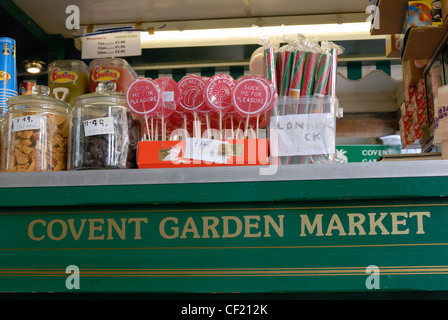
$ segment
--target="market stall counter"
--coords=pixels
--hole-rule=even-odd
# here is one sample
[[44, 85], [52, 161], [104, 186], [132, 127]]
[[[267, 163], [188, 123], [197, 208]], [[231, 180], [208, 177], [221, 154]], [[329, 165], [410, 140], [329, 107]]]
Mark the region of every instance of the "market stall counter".
[[447, 227], [448, 163], [442, 160], [425, 161], [397, 161], [369, 163], [183, 168], [64, 171], [56, 172], [2, 173], [0, 181], [0, 292], [90, 292], [200, 293], [355, 292], [410, 290], [447, 290], [448, 260], [446, 234]]

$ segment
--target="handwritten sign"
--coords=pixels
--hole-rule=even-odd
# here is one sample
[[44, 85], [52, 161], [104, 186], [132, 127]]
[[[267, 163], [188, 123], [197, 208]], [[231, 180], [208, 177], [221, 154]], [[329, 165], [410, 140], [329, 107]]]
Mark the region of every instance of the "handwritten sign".
[[271, 151], [274, 156], [290, 156], [307, 155], [330, 154], [335, 153], [335, 120], [333, 114], [327, 113], [321, 113], [319, 114], [300, 114], [271, 117], [270, 121]]
[[13, 119], [12, 124], [12, 130], [13, 132], [17, 132], [27, 130], [40, 130], [41, 126], [41, 115], [27, 115], [29, 116], [18, 117]]
[[227, 156], [222, 154], [221, 149], [222, 151], [222, 145], [228, 142], [222, 141], [209, 139], [193, 138], [188, 138], [186, 141], [184, 156], [185, 159], [189, 159], [200, 160], [207, 162], [218, 163], [226, 163]]
[[86, 120], [84, 120], [84, 126], [85, 136], [89, 136], [103, 134], [114, 134], [114, 132], [113, 117], [104, 117], [102, 118], [98, 118]]

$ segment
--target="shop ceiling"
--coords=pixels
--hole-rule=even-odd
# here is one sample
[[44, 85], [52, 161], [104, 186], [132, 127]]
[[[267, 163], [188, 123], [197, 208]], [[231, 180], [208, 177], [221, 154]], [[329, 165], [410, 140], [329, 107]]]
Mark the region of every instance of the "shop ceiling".
[[[365, 11], [369, 4], [368, 0], [271, 0], [126, 0], [39, 0], [38, 4], [33, 0], [1, 0], [0, 5], [17, 19], [43, 43], [48, 35], [54, 40], [58, 36], [64, 39], [70, 39], [80, 32], [67, 29], [65, 24], [68, 16], [65, 9], [70, 5], [75, 4], [79, 8], [81, 26], [104, 25], [141, 22], [172, 26], [176, 26], [177, 21], [182, 28], [182, 22], [189, 24], [195, 22], [210, 23], [213, 29], [213, 23], [222, 22], [229, 24], [242, 19], [252, 19], [257, 24], [263, 25], [263, 18], [282, 17], [290, 19], [296, 17], [299, 25], [301, 21], [326, 20], [331, 19], [341, 22], [354, 14], [363, 19], [367, 18]], [[365, 40], [343, 41], [339, 43], [347, 49], [341, 60], [361, 60], [384, 59], [385, 48], [383, 39], [367, 39]], [[254, 46], [246, 47], [239, 50], [245, 53], [234, 65], [241, 64], [248, 58], [246, 53], [252, 50]], [[185, 64], [195, 63], [210, 64], [220, 62], [216, 61], [185, 61]], [[172, 64], [174, 61], [159, 61], [150, 55], [151, 60], [160, 64]], [[171, 56], [162, 50], [160, 56], [164, 57]], [[222, 63], [226, 60], [223, 56]]]
[[[290, 20], [296, 16], [298, 25], [303, 19], [308, 22], [316, 19], [316, 24], [321, 19], [334, 19], [343, 21], [345, 17], [366, 17], [366, 7], [371, 3], [367, 0], [224, 0], [59, 0], [14, 0], [0, 0], [1, 13], [0, 26], [2, 32], [1, 36], [8, 36], [17, 40], [19, 71], [21, 60], [39, 57], [47, 62], [60, 58], [80, 58], [80, 52], [75, 49], [73, 38], [75, 33], [67, 29], [65, 23], [68, 16], [66, 7], [75, 3], [79, 8], [81, 26], [118, 24], [139, 22], [174, 25], [178, 22], [210, 24], [213, 29], [213, 21], [228, 24], [239, 19], [253, 20], [262, 23], [264, 18], [278, 17]], [[221, 46], [220, 47], [144, 49], [141, 57], [129, 57], [132, 66], [141, 69], [170, 68], [194, 66], [247, 65], [251, 54], [259, 45]], [[367, 63], [385, 59], [385, 39], [365, 39], [367, 40], [338, 41], [346, 50], [339, 60], [344, 64], [351, 61], [363, 61]], [[394, 93], [398, 86], [395, 82], [390, 91]], [[397, 107], [391, 107], [383, 111], [394, 111]], [[399, 59], [392, 63], [400, 63]]]
[[81, 25], [88, 25], [119, 23], [130, 23], [138, 21], [147, 22], [160, 22], [194, 20], [228, 19], [237, 18], [284, 16], [305, 15], [314, 15], [340, 13], [365, 13], [366, 8], [369, 4], [368, 0], [274, 0], [151, 0], [80, 0], [76, 1], [70, 0], [39, 0], [37, 5], [36, 0], [13, 0], [13, 2], [29, 16], [48, 34], [60, 34], [70, 38], [71, 32], [65, 28], [65, 20], [68, 15], [64, 13], [68, 5], [76, 4], [80, 10]]

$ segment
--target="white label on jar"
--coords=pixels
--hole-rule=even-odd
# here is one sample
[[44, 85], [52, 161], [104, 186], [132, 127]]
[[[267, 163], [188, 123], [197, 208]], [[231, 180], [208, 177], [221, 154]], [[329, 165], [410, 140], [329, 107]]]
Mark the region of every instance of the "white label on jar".
[[114, 134], [114, 132], [113, 117], [105, 117], [103, 118], [97, 118], [86, 120], [84, 120], [84, 130], [85, 136], [99, 135], [106, 134]]
[[12, 131], [15, 132], [23, 131], [28, 130], [40, 130], [41, 126], [41, 115], [28, 115], [26, 116], [18, 117], [13, 119], [12, 122]]

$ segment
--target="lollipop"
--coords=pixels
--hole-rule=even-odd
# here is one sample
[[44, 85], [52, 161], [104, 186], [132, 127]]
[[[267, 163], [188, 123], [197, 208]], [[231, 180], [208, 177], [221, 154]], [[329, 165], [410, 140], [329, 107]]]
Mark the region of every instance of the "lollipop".
[[161, 119], [162, 133], [162, 141], [164, 141], [166, 137], [166, 125], [165, 121], [175, 110], [180, 98], [180, 91], [177, 83], [172, 78], [162, 77], [154, 80], [159, 85], [162, 97], [159, 101], [158, 111], [158, 115]]
[[245, 132], [247, 132], [250, 117], [257, 118], [257, 132], [258, 130], [258, 120], [259, 116], [272, 106], [272, 100], [275, 95], [275, 89], [267, 80], [261, 77], [245, 77], [238, 81], [232, 95], [232, 99], [235, 110], [240, 116], [246, 118]]
[[184, 76], [178, 84], [180, 92], [180, 96], [179, 105], [187, 111], [192, 112], [199, 111], [204, 108], [204, 97], [203, 93], [206, 83], [204, 79], [200, 77], [193, 75]]
[[176, 107], [179, 103], [181, 94], [177, 83], [172, 78], [162, 77], [154, 80], [158, 85], [160, 89], [162, 99], [159, 100], [159, 104], [158, 108], [160, 115], [167, 117], [173, 113], [176, 109]]
[[[194, 120], [198, 122], [198, 112], [202, 111], [206, 106], [204, 102], [204, 90], [206, 85], [206, 81], [203, 77], [199, 77], [194, 75], [190, 75], [188, 76], [184, 76], [179, 83], [180, 95], [179, 105], [187, 112], [192, 112], [194, 116]], [[197, 136], [197, 129], [195, 132], [195, 136]]]
[[126, 98], [128, 106], [133, 114], [144, 116], [148, 135], [150, 132], [148, 122], [148, 118], [151, 117], [151, 121], [159, 112], [158, 108], [160, 103], [161, 97], [161, 92], [158, 84], [154, 80], [145, 78], [140, 78], [131, 83], [126, 93]]
[[219, 114], [220, 122], [220, 127], [219, 129], [222, 133], [222, 117], [223, 113], [232, 107], [232, 94], [235, 84], [233, 77], [223, 74], [215, 75], [210, 78], [206, 84], [204, 92], [204, 100], [207, 106], [211, 109]]

